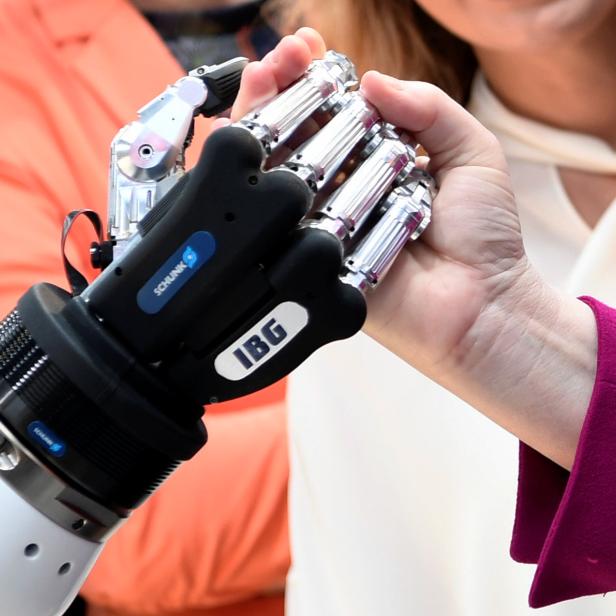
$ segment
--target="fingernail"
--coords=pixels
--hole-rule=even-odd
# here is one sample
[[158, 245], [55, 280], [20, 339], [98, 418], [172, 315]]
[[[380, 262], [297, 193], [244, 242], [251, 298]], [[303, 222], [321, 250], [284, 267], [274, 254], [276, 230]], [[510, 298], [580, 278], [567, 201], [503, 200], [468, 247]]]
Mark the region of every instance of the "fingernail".
[[263, 60], [269, 63], [273, 64], [277, 64], [279, 61], [279, 54], [277, 49], [271, 51], [267, 54], [266, 55]]
[[402, 81], [394, 77], [380, 73], [378, 73], [380, 78], [389, 86], [397, 90], [402, 90], [404, 86]]
[[387, 85], [387, 87], [397, 90], [403, 90], [404, 86], [403, 82], [391, 76], [382, 73], [376, 70], [372, 70], [368, 72], [375, 75], [376, 77]]

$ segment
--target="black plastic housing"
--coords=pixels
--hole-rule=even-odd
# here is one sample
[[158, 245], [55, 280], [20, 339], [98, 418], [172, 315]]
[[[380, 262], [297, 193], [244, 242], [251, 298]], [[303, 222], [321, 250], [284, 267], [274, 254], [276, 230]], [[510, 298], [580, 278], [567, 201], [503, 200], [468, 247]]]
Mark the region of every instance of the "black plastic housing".
[[[180, 393], [169, 388], [148, 366], [144, 366], [91, 315], [81, 300], [52, 285], [42, 284], [33, 287], [21, 298], [16, 309], [0, 326], [0, 376], [13, 388], [22, 404], [15, 401], [0, 408], [1, 418], [36, 455], [71, 483], [103, 504], [117, 510], [132, 509], [145, 499], [182, 461], [190, 458], [205, 444], [207, 437], [201, 418], [203, 409]], [[59, 458], [31, 438], [28, 427], [40, 420], [66, 445], [66, 452]]]
[[[180, 462], [193, 456], [206, 442], [202, 404], [235, 398], [261, 389], [285, 376], [323, 344], [353, 335], [362, 325], [366, 315], [366, 301], [359, 290], [340, 281], [344, 255], [339, 239], [313, 226], [297, 226], [313, 204], [313, 194], [306, 183], [288, 169], [263, 170], [265, 154], [261, 145], [247, 130], [230, 126], [215, 132], [208, 140], [198, 164], [141, 223], [138, 241], [77, 298], [49, 284], [35, 285], [20, 299], [16, 311], [0, 325], [0, 376], [17, 395], [0, 407], [0, 417], [42, 461], [65, 479], [106, 506], [122, 512], [134, 508], [169, 475]], [[262, 325], [282, 304], [295, 306], [302, 313], [302, 326], [291, 335], [281, 329], [285, 342], [236, 381], [216, 370], [216, 358]], [[29, 433], [39, 421], [66, 446], [61, 456], [52, 453]], [[193, 244], [197, 237], [207, 237], [207, 244]], [[194, 246], [203, 251], [196, 261]], [[182, 283], [172, 287], [182, 274]]]
[[[205, 310], [218, 301], [218, 297], [229, 289], [242, 284], [242, 280], [258, 272], [306, 213], [312, 203], [313, 195], [304, 182], [289, 171], [282, 169], [266, 172], [262, 170], [265, 154], [260, 143], [247, 131], [236, 127], [227, 127], [217, 131], [208, 139], [198, 163], [178, 192], [174, 203], [153, 225], [147, 224], [147, 232], [136, 246], [124, 256], [118, 266], [113, 265], [102, 274], [88, 292], [89, 307], [139, 356], [148, 361], [158, 361], [177, 348], [180, 341], [190, 338], [196, 323], [200, 321]], [[137, 304], [137, 294], [174, 252], [195, 233], [205, 231], [216, 239], [216, 253], [164, 308], [155, 314], [146, 314]]]
[[[348, 337], [359, 331], [366, 317], [365, 299], [360, 291], [341, 282], [339, 277], [344, 265], [341, 242], [328, 232], [311, 227], [297, 227], [312, 205], [314, 196], [307, 184], [285, 167], [264, 172], [265, 151], [250, 132], [238, 127], [228, 127], [215, 132], [207, 142], [198, 164], [141, 222], [139, 243], [96, 281], [87, 294], [89, 309], [144, 361], [157, 361], [160, 374], [178, 389], [200, 403], [228, 400], [257, 391], [284, 377], [318, 348], [331, 341]], [[277, 306], [288, 301], [301, 305], [309, 314], [309, 323], [299, 335], [249, 376], [238, 381], [227, 380], [215, 370], [216, 356]], [[156, 314], [147, 314], [138, 302], [137, 295], [185, 241], [197, 232], [208, 232], [216, 244], [215, 253]]]
[[[236, 308], [237, 314], [225, 313], [232, 326], [219, 330], [219, 336], [213, 336], [207, 323], [222, 322], [222, 314], [206, 310], [199, 326], [178, 353], [164, 362], [162, 367], [167, 378], [177, 387], [204, 403], [228, 400], [259, 390], [279, 380], [291, 372], [316, 350], [327, 343], [352, 336], [362, 327], [366, 316], [366, 303], [361, 291], [341, 282], [339, 277], [343, 259], [340, 242], [328, 232], [308, 227], [299, 229], [294, 232], [276, 260], [261, 272], [260, 287], [254, 279], [250, 296], [255, 299], [254, 303], [237, 301], [232, 297], [221, 298], [221, 305]], [[215, 358], [277, 306], [287, 301], [295, 302], [307, 310], [309, 317], [308, 324], [289, 344], [250, 375], [238, 381], [231, 381], [219, 375], [215, 367]]]

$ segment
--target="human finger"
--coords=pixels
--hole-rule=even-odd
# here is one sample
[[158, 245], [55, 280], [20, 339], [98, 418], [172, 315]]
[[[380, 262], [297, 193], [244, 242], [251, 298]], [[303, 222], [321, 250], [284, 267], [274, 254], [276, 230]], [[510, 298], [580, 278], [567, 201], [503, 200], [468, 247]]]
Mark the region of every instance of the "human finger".
[[361, 85], [362, 91], [369, 101], [376, 106], [385, 120], [412, 133], [429, 153], [431, 158], [430, 169], [435, 173], [455, 167], [472, 166], [492, 167], [501, 170], [507, 169], [502, 150], [495, 137], [461, 106], [434, 85], [422, 82], [402, 81], [373, 71], [364, 74]]
[[[295, 34], [286, 36], [278, 43], [276, 47], [263, 58], [262, 63], [272, 67], [273, 74], [279, 90], [284, 89], [304, 73], [309, 64], [313, 58], [313, 51], [305, 38], [311, 39], [307, 35], [301, 36]], [[318, 44], [315, 40], [311, 42], [316, 46]]]
[[237, 121], [252, 109], [258, 106], [274, 96], [278, 93], [278, 87], [271, 67], [264, 65], [261, 61], [249, 63], [243, 71], [240, 87], [230, 115], [232, 121]]
[[214, 132], [214, 131], [227, 126], [231, 124], [231, 120], [228, 118], [224, 117], [221, 117], [217, 118], [211, 123], [210, 128], [210, 132]]
[[237, 121], [251, 110], [273, 97], [297, 79], [304, 73], [312, 59], [313, 51], [305, 39], [297, 35], [291, 35], [283, 38], [276, 48], [264, 57], [262, 61], [250, 63], [244, 70], [240, 87], [231, 115], [232, 121]]
[[323, 38], [315, 29], [308, 27], [303, 27], [297, 30], [296, 35], [304, 40], [310, 49], [311, 53], [313, 59], [319, 59], [323, 57], [326, 51], [326, 45]]

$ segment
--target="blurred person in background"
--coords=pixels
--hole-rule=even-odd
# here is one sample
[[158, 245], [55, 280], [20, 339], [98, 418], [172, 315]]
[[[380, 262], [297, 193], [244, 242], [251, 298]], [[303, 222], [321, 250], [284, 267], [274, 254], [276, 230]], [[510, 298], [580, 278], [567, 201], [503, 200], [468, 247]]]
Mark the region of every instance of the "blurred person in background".
[[[0, 227], [0, 313], [7, 314], [27, 288], [40, 280], [66, 286], [59, 244], [63, 219], [70, 210], [92, 208], [106, 221], [109, 148], [114, 135], [124, 125], [136, 119], [137, 110], [195, 65], [213, 63], [241, 54], [255, 60], [274, 46], [277, 36], [259, 16], [260, 3], [226, 0], [158, 0], [0, 0], [0, 197], [2, 220]], [[284, 401], [285, 385], [281, 383], [261, 393], [222, 406], [222, 414], [210, 406], [207, 423], [211, 442], [189, 465], [185, 465], [133, 517], [110, 542], [84, 589], [89, 616], [126, 615], [225, 616], [282, 614], [284, 581], [289, 562], [286, 495], [288, 468]], [[87, 262], [91, 231], [85, 226], [71, 236], [70, 259], [83, 271], [91, 271]], [[197, 158], [212, 120], [197, 119], [196, 139], [188, 153], [190, 166]], [[307, 44], [298, 48], [302, 64], [311, 60]]]
[[[512, 441], [481, 419], [460, 413], [460, 404], [376, 346], [359, 338], [347, 354], [341, 345], [322, 351], [312, 373], [309, 365], [298, 376], [293, 403], [294, 498], [293, 503], [294, 568], [289, 614], [521, 614], [528, 578], [508, 565], [502, 550], [512, 467], [503, 452]], [[161, 54], [162, 43], [121, 0], [88, 3], [2, 0], [8, 49], [0, 78], [8, 109], [21, 109], [29, 124], [6, 125], [5, 203], [26, 204], [14, 219], [2, 255], [3, 269], [16, 275], [6, 310], [29, 284], [44, 279], [61, 283], [59, 256], [42, 238], [55, 236], [65, 212], [84, 202], [103, 213], [107, 177], [96, 180], [98, 191], [87, 184], [88, 170], [95, 179], [116, 129], [134, 117], [135, 110], [164, 84], [178, 78], [177, 64]], [[182, 470], [140, 511], [108, 548], [85, 593], [97, 603], [124, 614], [164, 614], [219, 606], [281, 587], [288, 557], [284, 513], [285, 455], [284, 420], [250, 424], [246, 413], [244, 426], [215, 421], [210, 420], [211, 442], [203, 455]], [[312, 3], [303, 20], [323, 18], [322, 24], [336, 24], [340, 37], [347, 30], [369, 50], [391, 50], [391, 73], [396, 58], [409, 60], [413, 77], [430, 78], [460, 97], [466, 94], [464, 78], [454, 89], [455, 79], [474, 72], [473, 55], [411, 3]], [[322, 46], [311, 37], [301, 52], [296, 41], [252, 68], [236, 107], [236, 116], [296, 78]], [[444, 16], [478, 23], [486, 34], [494, 25], [474, 19], [473, 11], [485, 17], [485, 6], [451, 12], [451, 2], [429, 3], [444, 10], [437, 17], [454, 30]], [[539, 514], [545, 517], [529, 560], [538, 556], [563, 490], [550, 496]], [[553, 614], [601, 613], [610, 603], [590, 601], [553, 610]], [[568, 475], [526, 448], [523, 455], [533, 456], [538, 471], [557, 474], [564, 490]], [[22, 130], [26, 129], [39, 140], [36, 154], [55, 168], [40, 169]], [[132, 92], [136, 75], [152, 80], [149, 93]], [[23, 255], [23, 228], [31, 228], [32, 247]], [[523, 32], [530, 22], [509, 23], [505, 33]], [[343, 368], [347, 388], [339, 390], [332, 381]], [[376, 30], [359, 38], [353, 25], [357, 16], [362, 27]], [[235, 451], [234, 442], [241, 443], [237, 465], [223, 459]], [[411, 39], [403, 35], [414, 22], [423, 25]], [[94, 140], [105, 144], [105, 154], [92, 155]], [[34, 74], [26, 78], [25, 59], [34, 60]], [[595, 21], [590, 10], [573, 24]], [[71, 152], [74, 136], [81, 137], [81, 151]], [[549, 195], [531, 210], [536, 213], [546, 207]], [[536, 163], [559, 168], [555, 162], [539, 157]], [[42, 97], [31, 90], [38, 76], [41, 87]], [[95, 108], [84, 111], [75, 103], [92, 102]], [[328, 46], [345, 48], [331, 35]], [[520, 17], [522, 9], [508, 8], [510, 16]], [[449, 84], [439, 80], [441, 73], [453, 78]], [[539, 22], [550, 33], [550, 18]], [[583, 126], [571, 126], [580, 132], [594, 133]], [[314, 387], [312, 394], [303, 385], [309, 381]], [[335, 360], [322, 372], [327, 357]], [[85, 236], [80, 255], [87, 255]], [[263, 604], [252, 613], [265, 614]], [[378, 31], [388, 45], [379, 45]], [[533, 184], [533, 199], [541, 193]], [[468, 59], [468, 72], [460, 72]]]
[[[566, 588], [565, 598], [607, 588], [580, 591], [570, 576], [566, 555], [577, 555], [586, 574], [591, 577], [598, 558], [584, 551], [589, 538], [581, 533], [574, 546], [553, 540], [571, 499], [564, 497], [577, 440], [573, 430], [566, 448], [558, 437], [546, 448], [529, 437], [521, 447], [518, 507], [514, 508], [518, 441], [367, 337], [359, 334], [351, 340], [322, 349], [291, 376], [289, 397], [291, 461], [290, 510], [293, 563], [287, 586], [287, 616], [351, 614], [513, 616], [529, 613], [526, 598], [534, 571], [511, 563], [507, 557], [513, 511], [517, 512], [511, 553], [518, 561], [539, 563], [529, 601], [535, 608], [563, 598], [553, 588]], [[436, 83], [461, 102], [498, 137], [509, 160], [527, 255], [546, 281], [570, 295], [589, 294], [616, 305], [616, 203], [616, 2], [612, 0], [537, 0], [530, 2], [493, 2], [489, 0], [350, 0], [293, 2], [296, 22], [314, 26], [324, 34], [327, 46], [348, 53], [363, 69], [375, 68], [404, 79], [420, 79]], [[460, 305], [462, 278], [441, 272], [426, 258], [405, 298], [411, 326], [417, 328], [416, 345], [407, 351], [421, 371], [444, 381], [456, 345], [438, 355], [433, 354], [434, 338], [444, 344], [447, 333], [480, 300], [471, 295]], [[616, 601], [609, 595], [546, 608], [544, 614], [568, 616], [614, 614]], [[524, 426], [532, 400], [521, 398], [517, 427]], [[371, 333], [395, 347], [385, 327]], [[438, 207], [434, 213], [433, 230], [440, 224]]]

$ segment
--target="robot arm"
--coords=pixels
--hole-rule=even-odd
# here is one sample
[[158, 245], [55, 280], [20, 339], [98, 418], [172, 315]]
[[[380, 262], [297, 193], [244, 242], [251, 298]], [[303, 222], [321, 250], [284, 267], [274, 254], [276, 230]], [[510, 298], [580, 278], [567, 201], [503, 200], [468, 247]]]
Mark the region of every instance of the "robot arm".
[[[381, 120], [377, 111], [357, 92], [354, 68], [345, 57], [330, 51], [323, 60], [315, 61], [300, 80], [267, 104], [209, 137], [196, 168], [186, 174], [183, 164], [194, 115], [223, 106], [225, 81], [225, 74], [237, 75], [244, 63], [239, 60], [217, 73], [202, 66], [140, 110], [140, 119], [122, 130], [113, 142], [110, 175], [110, 239], [93, 248], [93, 259], [106, 268], [84, 292], [75, 297], [47, 283], [32, 287], [0, 326], [0, 524], [12, 530], [0, 554], [3, 610], [15, 616], [58, 615], [73, 598], [108, 536], [181, 462], [193, 456], [206, 442], [202, 404], [238, 397], [265, 387], [286, 375], [324, 343], [354, 335], [365, 321], [365, 295], [380, 281], [406, 242], [419, 236], [430, 220], [433, 181], [416, 166], [416, 148], [409, 138]], [[326, 120], [323, 128], [278, 164], [281, 150], [315, 114]]]

